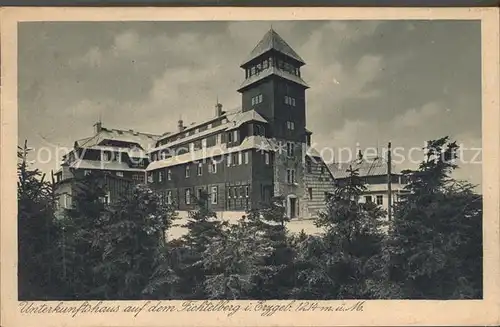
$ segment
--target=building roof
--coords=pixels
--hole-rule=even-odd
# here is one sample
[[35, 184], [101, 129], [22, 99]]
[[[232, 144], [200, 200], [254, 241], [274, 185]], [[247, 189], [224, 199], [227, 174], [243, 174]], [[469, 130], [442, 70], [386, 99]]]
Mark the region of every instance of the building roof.
[[262, 122], [263, 123], [267, 123], [267, 120], [254, 110], [248, 110], [250, 111], [240, 112], [233, 117], [231, 121], [229, 121], [228, 126], [228, 130], [235, 129], [239, 127], [243, 124], [247, 122], [254, 121]]
[[276, 75], [285, 79], [289, 80], [305, 87], [309, 89], [309, 86], [302, 78], [298, 76], [282, 70], [276, 67], [271, 66], [248, 78], [243, 81], [238, 90], [239, 91], [243, 90], [246, 87], [261, 79], [265, 78], [272, 75]]
[[[349, 174], [348, 170], [351, 168], [353, 170], [358, 170], [358, 175], [361, 177], [376, 176], [380, 176], [387, 175], [387, 164], [384, 158], [379, 157], [372, 159], [367, 159], [357, 160], [349, 162], [339, 163], [332, 163], [327, 165], [335, 179], [347, 178]], [[393, 163], [391, 166], [391, 174], [401, 174], [401, 172]]]
[[271, 28], [263, 37], [259, 43], [255, 47], [251, 52], [248, 58], [242, 64], [242, 66], [265, 53], [271, 50], [274, 50], [294, 59], [302, 64], [305, 64], [304, 60], [298, 55], [278, 33]]
[[[152, 148], [149, 152], [157, 151], [179, 145], [188, 142], [196, 140], [202, 137], [211, 135], [211, 134], [225, 130], [228, 130], [236, 128], [242, 125], [243, 123], [253, 121], [267, 122], [262, 116], [253, 110], [242, 112], [240, 108], [238, 111], [234, 111], [227, 113], [223, 116], [227, 119], [227, 122], [217, 126], [209, 128], [201, 132], [196, 133], [176, 140], [163, 145]], [[195, 126], [205, 125], [202, 123]], [[213, 119], [206, 121], [207, 123]]]
[[152, 134], [137, 132], [133, 130], [107, 129], [103, 127], [100, 132], [91, 137], [85, 138], [77, 141], [77, 145], [81, 147], [89, 147], [99, 145], [105, 140], [118, 141], [130, 143], [137, 144], [142, 148], [146, 150], [146, 149], [154, 147], [155, 143], [159, 136]]

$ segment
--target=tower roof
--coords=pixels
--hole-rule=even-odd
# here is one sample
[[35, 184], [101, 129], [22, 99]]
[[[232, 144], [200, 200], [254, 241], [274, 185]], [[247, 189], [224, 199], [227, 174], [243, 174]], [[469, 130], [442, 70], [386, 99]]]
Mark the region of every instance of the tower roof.
[[304, 60], [298, 55], [278, 33], [271, 28], [264, 36], [261, 40], [252, 51], [249, 57], [245, 61], [242, 65], [243, 66], [254, 59], [267, 52], [271, 50], [274, 50], [294, 59], [302, 64], [305, 64]]

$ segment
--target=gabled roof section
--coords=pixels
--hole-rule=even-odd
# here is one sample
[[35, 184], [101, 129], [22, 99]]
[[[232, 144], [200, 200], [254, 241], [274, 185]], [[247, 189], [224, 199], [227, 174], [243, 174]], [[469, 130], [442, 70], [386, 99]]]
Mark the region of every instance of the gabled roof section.
[[118, 141], [125, 142], [133, 144], [138, 144], [142, 149], [146, 150], [150, 148], [154, 147], [155, 143], [159, 136], [157, 135], [142, 133], [131, 130], [108, 129], [103, 127], [97, 134], [92, 137], [76, 141], [80, 147], [90, 147], [100, 145], [104, 141], [108, 140], [113, 141]]
[[294, 59], [302, 64], [305, 64], [304, 60], [298, 55], [278, 33], [271, 28], [264, 36], [261, 40], [252, 51], [249, 57], [242, 63], [242, 67], [243, 66], [254, 59], [271, 50], [274, 50]]

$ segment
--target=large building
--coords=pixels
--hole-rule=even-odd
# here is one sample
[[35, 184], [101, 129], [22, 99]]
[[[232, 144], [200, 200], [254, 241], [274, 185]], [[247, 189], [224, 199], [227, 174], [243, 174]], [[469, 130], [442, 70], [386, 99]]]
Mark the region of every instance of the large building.
[[[309, 87], [302, 77], [301, 70], [306, 62], [271, 28], [241, 65], [243, 81], [237, 90], [241, 95], [241, 106], [235, 110], [225, 111], [220, 103], [215, 104], [213, 117], [198, 124], [186, 124], [180, 119], [177, 131], [158, 135], [107, 129], [97, 124], [94, 136], [76, 143], [74, 153], [66, 157], [60, 175], [61, 184], [67, 178], [69, 169], [74, 173], [89, 173], [94, 169], [106, 170], [110, 175], [126, 179], [130, 182], [146, 181], [164, 197], [165, 201], [173, 205], [180, 211], [194, 209], [197, 198], [203, 193], [208, 194], [208, 203], [214, 211], [243, 211], [268, 205], [273, 197], [283, 197], [288, 217], [314, 217], [324, 206], [325, 194], [333, 189], [333, 178], [328, 168], [317, 153], [310, 147], [312, 134], [306, 127], [306, 91]], [[84, 158], [78, 154], [86, 149]]]

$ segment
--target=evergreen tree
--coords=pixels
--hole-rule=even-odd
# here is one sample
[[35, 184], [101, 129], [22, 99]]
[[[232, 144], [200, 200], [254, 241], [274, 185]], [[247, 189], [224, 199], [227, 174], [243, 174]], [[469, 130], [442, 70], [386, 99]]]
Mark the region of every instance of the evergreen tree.
[[126, 194], [109, 207], [109, 213], [99, 231], [94, 234], [96, 247], [100, 252], [100, 258], [93, 270], [101, 287], [103, 296], [107, 299], [139, 299], [153, 295], [160, 286], [164, 292], [175, 278], [171, 269], [165, 269], [165, 242], [166, 232], [171, 225], [175, 214], [163, 201], [161, 197], [145, 185], [138, 185], [132, 191], [131, 195]]
[[255, 286], [253, 294], [253, 298], [264, 299], [284, 299], [289, 298], [291, 290], [296, 283], [295, 272], [292, 264], [295, 253], [291, 243], [291, 238], [285, 224], [291, 220], [286, 214], [283, 197], [274, 197], [269, 206], [264, 208], [250, 211], [248, 215], [249, 222], [249, 226], [255, 229], [262, 236], [258, 240], [264, 243], [260, 246], [268, 249], [264, 256], [264, 260], [259, 264], [258, 271], [255, 276]]
[[395, 208], [394, 220], [385, 256], [387, 261], [387, 277], [391, 284], [384, 291], [389, 292], [384, 296], [398, 298], [447, 299], [470, 298], [482, 298], [482, 197], [474, 192], [471, 184], [456, 181], [450, 177], [453, 170], [457, 168], [458, 148], [456, 142], [451, 142], [447, 136], [440, 139], [428, 142], [426, 149], [426, 157], [416, 170], [409, 170], [404, 173], [411, 180], [407, 188], [410, 192], [405, 201], [398, 204]]
[[197, 209], [189, 212], [188, 222], [182, 226], [188, 229], [187, 234], [183, 236], [182, 241], [174, 251], [175, 258], [173, 259], [180, 264], [176, 268], [176, 272], [180, 279], [178, 289], [180, 298], [193, 299], [202, 299], [206, 298], [205, 285], [206, 276], [211, 275], [216, 273], [216, 271], [208, 270], [203, 261], [203, 255], [212, 241], [221, 236], [224, 226], [227, 226], [227, 222], [223, 222], [217, 219], [216, 213], [211, 210], [208, 205], [208, 196], [204, 191], [199, 198], [195, 198]]
[[17, 171], [18, 177], [17, 185], [18, 207], [18, 295], [20, 300], [48, 300], [59, 296], [61, 288], [61, 276], [59, 272], [59, 252], [56, 244], [61, 231], [55, 219], [55, 210], [56, 204], [54, 192], [54, 183], [46, 181], [45, 176], [37, 169], [32, 169], [28, 158], [31, 150], [25, 141], [23, 147], [18, 147], [17, 155], [18, 159]]
[[[339, 185], [328, 199], [326, 211], [320, 214], [315, 223], [324, 230], [324, 235], [320, 237], [310, 237], [301, 247], [300, 264], [308, 266], [309, 275], [302, 274], [301, 278], [305, 284], [309, 286], [310, 292], [315, 295], [323, 294], [323, 298], [339, 299], [370, 298], [375, 296], [372, 291], [373, 284], [377, 284], [380, 278], [378, 272], [381, 268], [379, 264], [382, 251], [384, 237], [382, 229], [385, 212], [372, 202], [364, 203], [359, 202], [361, 194], [365, 191], [365, 187], [357, 171], [350, 169], [348, 179], [343, 185]], [[308, 255], [315, 259], [307, 259]]]
[[256, 281], [256, 277], [260, 273], [259, 268], [264, 262], [272, 248], [259, 230], [254, 226], [250, 225], [244, 216], [239, 222], [224, 229], [220, 235], [213, 239], [204, 253], [203, 261], [206, 270], [217, 273], [207, 276], [205, 283], [205, 289], [209, 297], [213, 299], [249, 299], [257, 286]]
[[67, 297], [73, 299], [93, 299], [108, 298], [106, 291], [106, 285], [100, 283], [93, 269], [101, 262], [103, 249], [98, 241], [105, 225], [110, 220], [108, 207], [106, 203], [106, 190], [104, 182], [104, 172], [94, 172], [86, 176], [78, 176], [74, 178], [71, 197], [72, 203], [71, 208], [65, 210], [65, 214], [62, 220], [63, 234], [61, 241], [61, 246], [63, 254], [63, 275], [68, 286]]

